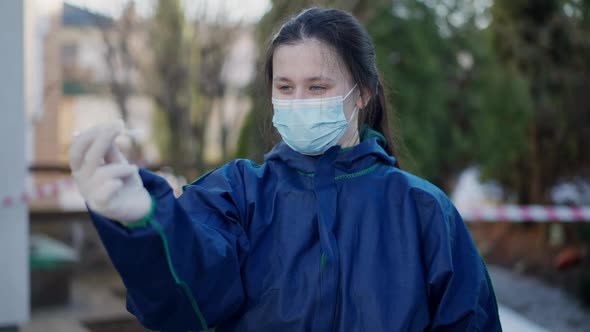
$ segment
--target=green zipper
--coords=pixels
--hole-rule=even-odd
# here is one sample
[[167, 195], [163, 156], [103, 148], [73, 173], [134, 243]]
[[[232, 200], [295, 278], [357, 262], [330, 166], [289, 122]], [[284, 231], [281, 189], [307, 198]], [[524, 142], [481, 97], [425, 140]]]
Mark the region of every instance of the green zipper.
[[[378, 168], [381, 164], [380, 162], [376, 162], [376, 163], [369, 167], [359, 171], [353, 173], [340, 175], [335, 177], [335, 180], [344, 180], [362, 176], [366, 175]], [[310, 177], [314, 177], [316, 173], [306, 173], [301, 171], [297, 171], [300, 175]]]
[[173, 265], [169, 247], [168, 239], [166, 237], [163, 227], [155, 218], [156, 202], [156, 198], [152, 195], [152, 204], [151, 209], [147, 216], [136, 222], [125, 226], [130, 230], [151, 226], [156, 230], [162, 241], [164, 249], [165, 255], [169, 270], [175, 283], [180, 287], [188, 298], [192, 308], [195, 313], [202, 328], [202, 331], [214, 332], [216, 328], [209, 328], [207, 323], [188, 284], [184, 281], [180, 279], [175, 270]]

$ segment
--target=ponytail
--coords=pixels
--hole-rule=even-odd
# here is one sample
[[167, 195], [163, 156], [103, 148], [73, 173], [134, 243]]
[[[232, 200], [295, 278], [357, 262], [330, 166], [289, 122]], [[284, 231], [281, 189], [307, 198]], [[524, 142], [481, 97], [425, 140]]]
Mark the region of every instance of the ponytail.
[[397, 155], [397, 150], [392, 137], [390, 129], [390, 124], [388, 114], [390, 111], [387, 97], [381, 78], [376, 79], [376, 86], [375, 90], [376, 94], [372, 96], [371, 100], [365, 108], [366, 111], [361, 113], [362, 115], [360, 119], [360, 128], [366, 127], [376, 131], [385, 138], [385, 144], [384, 149], [388, 155], [395, 157], [396, 161], [395, 167], [401, 168], [400, 167], [399, 159]]

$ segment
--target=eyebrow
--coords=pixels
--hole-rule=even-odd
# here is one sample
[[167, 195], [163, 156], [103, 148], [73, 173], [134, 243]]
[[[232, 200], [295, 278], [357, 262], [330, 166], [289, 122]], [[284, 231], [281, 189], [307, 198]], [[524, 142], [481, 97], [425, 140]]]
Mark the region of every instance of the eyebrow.
[[[306, 82], [323, 81], [333, 82], [334, 80], [328, 77], [324, 76], [313, 76], [315, 77], [310, 77], [305, 79]], [[280, 76], [274, 78], [273, 81], [282, 81], [291, 82], [291, 80], [289, 78]]]

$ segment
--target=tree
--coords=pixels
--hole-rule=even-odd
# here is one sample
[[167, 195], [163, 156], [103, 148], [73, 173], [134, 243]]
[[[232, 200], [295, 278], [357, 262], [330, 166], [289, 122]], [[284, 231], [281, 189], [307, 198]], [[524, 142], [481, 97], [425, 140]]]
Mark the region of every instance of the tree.
[[[96, 23], [100, 29], [106, 50], [104, 57], [107, 66], [109, 77], [109, 87], [124, 123], [128, 123], [129, 115], [128, 104], [128, 100], [131, 95], [137, 89], [132, 79], [133, 73], [138, 67], [135, 54], [132, 54], [130, 43], [137, 26], [137, 20], [134, 1], [127, 2], [127, 4], [120, 19], [115, 22], [108, 20], [101, 19], [97, 16]], [[137, 143], [135, 138], [131, 136], [131, 160], [137, 160], [141, 159], [141, 146]]]
[[212, 21], [207, 17], [208, 13], [207, 8], [201, 7], [194, 23], [190, 23], [185, 17], [183, 8], [179, 0], [159, 0], [157, 4], [151, 32], [151, 40], [153, 52], [153, 69], [151, 81], [155, 83], [150, 90], [160, 111], [164, 112], [167, 125], [167, 157], [176, 173], [191, 177], [204, 172], [207, 168], [204, 159], [207, 126], [213, 110], [225, 93], [225, 83], [220, 75], [231, 43], [232, 30], [236, 27], [219, 15]]
[[157, 1], [151, 32], [151, 41], [153, 52], [153, 64], [154, 68], [151, 91], [159, 110], [165, 113], [169, 135], [168, 146], [168, 153], [165, 157], [169, 158], [172, 167], [178, 174], [185, 174], [185, 158], [190, 155], [189, 149], [190, 125], [190, 112], [191, 98], [189, 62], [186, 57], [185, 28], [185, 18], [179, 0]]
[[193, 129], [194, 134], [197, 138], [196, 142], [202, 142], [196, 148], [197, 168], [203, 172], [206, 167], [204, 163], [205, 137], [207, 126], [213, 110], [217, 109], [221, 118], [221, 135], [222, 161], [228, 161], [228, 149], [227, 138], [229, 134], [229, 129], [223, 121], [223, 109], [221, 102], [226, 92], [226, 83], [222, 75], [223, 68], [229, 52], [233, 38], [240, 26], [240, 22], [229, 22], [226, 17], [218, 14], [213, 22], [207, 22], [205, 16], [206, 11], [201, 9], [202, 17], [196, 21], [195, 28], [196, 44], [199, 48], [199, 63], [195, 65], [199, 70], [198, 84], [196, 93], [199, 97], [193, 108], [201, 110], [195, 114]]
[[[378, 66], [392, 92], [390, 100], [400, 117], [391, 126], [399, 127], [408, 152], [402, 165], [410, 171], [428, 179], [448, 192], [452, 189], [455, 177], [466, 167], [475, 163], [480, 164], [486, 171], [493, 163], [508, 163], [523, 150], [524, 137], [520, 132], [527, 122], [528, 106], [523, 86], [524, 82], [510, 71], [498, 66], [492, 46], [489, 32], [477, 26], [478, 14], [470, 5], [459, 1], [452, 2], [438, 14], [432, 4], [427, 1], [397, 1], [392, 5], [387, 3], [367, 27], [375, 41]], [[498, 130], [511, 118], [510, 128], [502, 128], [504, 135], [498, 135]], [[458, 23], [452, 19], [456, 14], [463, 19]]]
[[[574, 176], [590, 177], [590, 155], [585, 151], [590, 144], [590, 70], [590, 22], [590, 1], [565, 1], [557, 0], [529, 1], [496, 0], [494, 4], [492, 26], [495, 48], [501, 64], [527, 80], [527, 93], [531, 102], [532, 118], [526, 129], [527, 148], [510, 164], [499, 163], [488, 169], [490, 175], [499, 179], [517, 194], [521, 203], [547, 203], [549, 199], [549, 189], [562, 179]], [[509, 172], [514, 176], [506, 176]]]
[[402, 162], [402, 166], [417, 174], [425, 177], [438, 184], [448, 174], [451, 161], [452, 149], [456, 147], [452, 141], [453, 120], [448, 107], [451, 101], [451, 78], [457, 69], [453, 56], [453, 50], [448, 42], [443, 39], [436, 23], [437, 16], [432, 9], [423, 3], [414, 1], [405, 1], [394, 4], [387, 4], [379, 11], [379, 15], [366, 26], [373, 37], [376, 48], [378, 66], [384, 78], [387, 87], [391, 88], [390, 102], [399, 115], [398, 119], [392, 118], [392, 125], [401, 129], [409, 154]]

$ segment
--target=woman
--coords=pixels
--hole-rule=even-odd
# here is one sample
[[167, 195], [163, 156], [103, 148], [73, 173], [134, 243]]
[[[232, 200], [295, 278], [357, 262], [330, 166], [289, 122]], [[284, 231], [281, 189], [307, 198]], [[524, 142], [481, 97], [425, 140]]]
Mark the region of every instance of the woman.
[[163, 178], [129, 164], [112, 142], [121, 131], [122, 126], [100, 126], [78, 136], [69, 153], [74, 176], [89, 207], [90, 214], [114, 264], [127, 288], [128, 309], [148, 328], [165, 331], [205, 330], [214, 327], [221, 331], [501, 331], [496, 302], [486, 268], [457, 210], [441, 191], [429, 183], [399, 169], [388, 130], [386, 98], [375, 65], [374, 47], [367, 33], [350, 14], [337, 10], [312, 8], [285, 22], [271, 42], [265, 68], [274, 110], [273, 123], [283, 140], [268, 153], [262, 166], [247, 160], [236, 160], [195, 180], [177, 200]]

